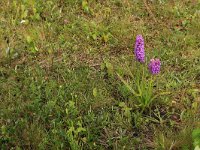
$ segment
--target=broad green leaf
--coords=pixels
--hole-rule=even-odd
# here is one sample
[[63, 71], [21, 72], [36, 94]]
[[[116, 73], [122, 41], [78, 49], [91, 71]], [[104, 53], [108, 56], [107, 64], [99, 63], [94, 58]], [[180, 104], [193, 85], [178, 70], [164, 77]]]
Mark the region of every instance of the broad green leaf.
[[97, 88], [94, 88], [93, 91], [93, 96], [96, 97], [97, 97]]
[[109, 75], [113, 75], [114, 73], [113, 65], [111, 63], [107, 62], [106, 61], [106, 65], [107, 71]]
[[121, 107], [125, 107], [126, 106], [124, 102], [120, 102], [119, 105]]
[[122, 78], [119, 74], [117, 74], [119, 78], [125, 85], [130, 91], [133, 95], [138, 96], [142, 96], [140, 94], [136, 93], [134, 89]]
[[199, 145], [197, 145], [194, 150], [200, 150], [200, 149]]

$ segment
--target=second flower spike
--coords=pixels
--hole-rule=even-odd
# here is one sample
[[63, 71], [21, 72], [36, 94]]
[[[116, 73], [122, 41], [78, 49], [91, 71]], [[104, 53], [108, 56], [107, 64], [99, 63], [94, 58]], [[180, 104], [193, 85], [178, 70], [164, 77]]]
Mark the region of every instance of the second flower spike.
[[151, 59], [149, 65], [148, 64], [149, 70], [151, 73], [152, 74], [157, 74], [161, 71], [160, 70], [161, 63], [159, 59]]

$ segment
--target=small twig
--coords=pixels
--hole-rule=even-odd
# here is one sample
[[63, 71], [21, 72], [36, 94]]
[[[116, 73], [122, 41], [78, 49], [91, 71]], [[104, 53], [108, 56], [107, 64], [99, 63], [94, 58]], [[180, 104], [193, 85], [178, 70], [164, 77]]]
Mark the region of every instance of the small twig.
[[172, 150], [175, 144], [174, 140], [171, 144], [171, 145], [169, 149], [170, 150]]
[[155, 16], [149, 7], [146, 1], [147, 0], [143, 0], [144, 4], [146, 8], [146, 9], [151, 16], [152, 16], [153, 20], [157, 23], [158, 22], [155, 17]]
[[98, 67], [102, 65], [100, 64], [91, 64], [93, 65], [89, 65], [89, 67]]
[[51, 68], [53, 68], [54, 62], [54, 56], [52, 56], [51, 61]]

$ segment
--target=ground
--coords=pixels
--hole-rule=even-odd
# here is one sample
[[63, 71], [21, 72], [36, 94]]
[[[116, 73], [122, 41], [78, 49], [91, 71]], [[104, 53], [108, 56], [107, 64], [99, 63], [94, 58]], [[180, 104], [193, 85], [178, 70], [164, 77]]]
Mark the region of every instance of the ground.
[[[200, 145], [200, 23], [200, 0], [194, 0], [83, 0], [51, 0], [45, 1], [27, 0], [0, 0], [0, 113], [1, 117], [0, 122], [1, 129], [0, 136], [0, 143], [1, 149], [69, 149], [76, 150], [83, 149], [87, 150], [91, 149], [142, 150], [146, 149], [171, 150], [181, 149], [190, 150]], [[145, 75], [140, 81], [145, 87], [142, 94], [148, 94], [146, 87], [151, 79], [154, 78], [152, 96], [156, 95], [149, 105], [144, 105], [135, 94], [129, 88], [136, 88], [137, 78]], [[145, 43], [146, 62], [142, 64], [136, 62], [134, 52], [135, 37], [139, 34], [143, 36]], [[159, 58], [161, 62], [161, 72], [154, 76], [149, 73], [146, 66], [151, 58]]]

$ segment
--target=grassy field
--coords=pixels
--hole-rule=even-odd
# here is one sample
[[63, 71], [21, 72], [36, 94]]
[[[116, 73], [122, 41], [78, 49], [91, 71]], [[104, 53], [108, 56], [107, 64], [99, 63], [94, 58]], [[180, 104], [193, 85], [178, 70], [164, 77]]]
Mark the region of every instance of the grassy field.
[[[0, 149], [42, 149], [101, 150], [107, 149], [122, 150], [147, 150], [151, 149], [164, 150], [191, 150], [200, 147], [200, 0], [194, 0], [60, 0], [49, 0], [45, 1], [29, 0], [0, 0], [0, 125]], [[139, 34], [143, 35], [145, 43], [146, 62], [142, 64], [136, 62], [134, 52], [135, 37]], [[161, 62], [161, 72], [157, 75], [151, 75], [146, 68], [151, 58], [159, 58]], [[152, 86], [148, 86], [151, 80], [153, 78]], [[147, 104], [144, 100], [150, 100]]]

